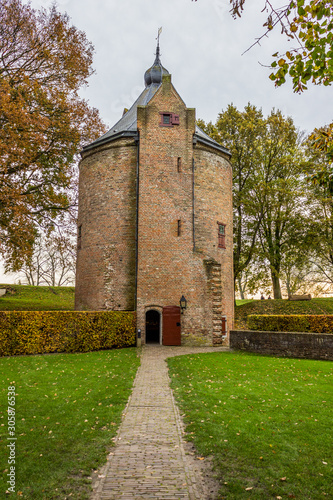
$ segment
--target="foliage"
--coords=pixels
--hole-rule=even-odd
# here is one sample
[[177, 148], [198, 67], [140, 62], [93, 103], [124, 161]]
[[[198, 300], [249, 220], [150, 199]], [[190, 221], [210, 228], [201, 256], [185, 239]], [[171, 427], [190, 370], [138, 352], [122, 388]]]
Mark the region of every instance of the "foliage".
[[281, 57], [278, 52], [273, 56], [278, 59], [271, 64], [275, 71], [269, 77], [279, 86], [286, 82], [285, 78], [287, 74], [292, 78], [294, 91], [300, 92], [306, 89], [309, 80], [316, 84], [330, 85], [333, 80], [333, 6], [331, 1], [323, 0], [298, 0], [290, 2], [282, 16], [281, 11], [277, 14], [279, 18], [278, 22], [282, 25], [287, 36], [297, 42], [297, 47], [288, 51]]
[[[284, 6], [275, 7], [273, 2], [265, 0], [264, 9], [267, 13], [267, 19], [264, 25], [266, 31], [254, 44], [258, 43], [276, 27], [280, 27], [282, 32], [288, 39], [296, 42], [296, 47], [289, 49], [284, 55], [277, 52], [272, 56], [276, 59], [270, 66], [275, 70], [270, 76], [277, 86], [284, 84], [288, 74], [292, 79], [294, 91], [300, 92], [306, 89], [309, 80], [316, 84], [330, 85], [333, 80], [333, 6], [330, 0], [290, 0]], [[234, 18], [241, 16], [244, 8], [245, 0], [230, 0], [232, 7], [231, 11]]]
[[105, 130], [97, 112], [78, 96], [79, 89], [86, 84], [91, 71], [93, 48], [83, 32], [72, 26], [67, 15], [59, 13], [54, 6], [47, 10], [36, 11], [28, 4], [23, 4], [21, 0], [3, 0], [0, 4], [0, 250], [11, 270], [18, 270], [26, 257], [30, 256], [38, 228], [43, 227], [46, 232], [53, 228], [55, 218], [60, 212], [68, 210], [73, 201], [69, 193], [74, 172], [76, 157], [83, 143], [93, 140]]
[[135, 345], [136, 336], [135, 319], [134, 313], [117, 311], [99, 312], [72, 312], [68, 311], [44, 312], [39, 311], [35, 312], [30, 311], [20, 312], [0, 312], [0, 356], [7, 356], [27, 354], [38, 354], [60, 352], [88, 352], [98, 350], [126, 347]]
[[40, 286], [4, 285], [0, 285], [0, 289], [6, 289], [6, 294], [0, 297], [0, 311], [34, 311], [42, 310], [46, 311], [59, 310], [69, 311], [74, 309], [74, 303], [75, 287], [54, 287]]
[[324, 333], [333, 334], [333, 315], [304, 315], [249, 315], [247, 318], [247, 322], [249, 329], [254, 330], [270, 331], [293, 332], [303, 332]]
[[227, 353], [223, 352], [170, 358], [168, 361], [173, 389], [182, 411], [186, 427], [186, 438], [194, 443], [198, 458], [204, 460], [210, 456], [221, 481], [220, 498], [246, 499], [305, 498], [316, 498], [329, 494], [332, 482], [332, 448], [327, 446], [327, 435], [331, 433], [332, 383], [333, 370], [332, 363], [324, 361], [281, 359], [240, 353]]
[[[0, 359], [0, 377], [2, 389], [0, 393], [0, 416], [2, 424], [7, 422], [7, 387], [14, 384], [16, 389], [17, 417], [16, 421], [17, 445], [16, 451], [17, 461], [16, 493], [18, 497], [31, 500], [76, 498], [87, 499], [91, 497], [91, 473], [106, 463], [107, 451], [113, 444], [123, 411], [129, 396], [139, 361], [135, 348], [80, 354], [63, 354], [4, 358]], [[2, 473], [0, 479], [0, 488], [5, 498], [7, 472]], [[6, 452], [0, 456], [1, 470], [6, 472], [8, 456]], [[0, 427], [1, 442], [8, 441], [7, 425]]]

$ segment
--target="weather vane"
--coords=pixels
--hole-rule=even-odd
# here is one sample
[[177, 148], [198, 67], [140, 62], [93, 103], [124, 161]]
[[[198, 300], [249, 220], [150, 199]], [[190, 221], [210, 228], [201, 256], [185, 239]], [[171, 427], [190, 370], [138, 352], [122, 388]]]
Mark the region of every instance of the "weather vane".
[[158, 30], [158, 35], [156, 39], [157, 40], [157, 44], [159, 45], [159, 41], [160, 35], [162, 31], [162, 27], [161, 26]]

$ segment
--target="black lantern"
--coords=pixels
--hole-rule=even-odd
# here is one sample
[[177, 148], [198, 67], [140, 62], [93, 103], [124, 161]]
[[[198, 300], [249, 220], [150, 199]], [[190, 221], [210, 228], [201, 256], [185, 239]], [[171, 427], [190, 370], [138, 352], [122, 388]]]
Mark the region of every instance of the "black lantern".
[[183, 313], [184, 309], [185, 311], [187, 307], [187, 301], [183, 294], [180, 300], [180, 304], [181, 312]]

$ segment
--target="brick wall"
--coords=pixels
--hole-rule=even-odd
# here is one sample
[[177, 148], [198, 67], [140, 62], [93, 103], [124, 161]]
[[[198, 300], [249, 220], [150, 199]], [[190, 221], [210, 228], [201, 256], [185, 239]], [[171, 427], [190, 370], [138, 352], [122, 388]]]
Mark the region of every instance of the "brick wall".
[[230, 348], [238, 350], [243, 350], [251, 352], [295, 358], [319, 359], [326, 360], [333, 360], [333, 334], [327, 334], [303, 333], [279, 332], [248, 331], [230, 331]]
[[136, 172], [137, 146], [133, 139], [121, 139], [89, 152], [84, 153], [80, 166], [79, 195], [79, 210], [78, 223], [81, 233], [77, 257], [75, 307], [79, 310], [134, 310], [135, 266]]

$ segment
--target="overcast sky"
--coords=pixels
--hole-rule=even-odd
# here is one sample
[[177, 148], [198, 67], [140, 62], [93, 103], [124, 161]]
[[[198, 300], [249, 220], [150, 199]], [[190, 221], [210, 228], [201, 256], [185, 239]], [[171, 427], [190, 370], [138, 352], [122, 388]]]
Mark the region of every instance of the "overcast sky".
[[[217, 115], [231, 103], [242, 109], [248, 102], [262, 108], [264, 115], [269, 114], [272, 108], [279, 109], [285, 114], [292, 117], [296, 126], [310, 133], [314, 128], [332, 122], [332, 87], [313, 86], [301, 95], [294, 94], [290, 83], [276, 89], [268, 77], [271, 71], [263, 65], [269, 65], [272, 60], [271, 55], [277, 51], [292, 47], [292, 42], [285, 41], [278, 30], [242, 56], [242, 54], [264, 31], [265, 14], [260, 12], [264, 6], [264, 0], [247, 0], [244, 14], [241, 19], [233, 20], [229, 12], [229, 0], [139, 0], [58, 0], [58, 10], [68, 13], [73, 24], [79, 29], [84, 31], [95, 48], [94, 64], [95, 74], [91, 77], [89, 86], [80, 93], [94, 107], [98, 109], [102, 118], [110, 128], [119, 120], [125, 107], [129, 108], [144, 87], [143, 76], [145, 71], [154, 61], [158, 28], [163, 27], [160, 42], [162, 64], [172, 75], [172, 82], [188, 107], [195, 107], [197, 118], [215, 122]], [[32, 5], [37, 8], [50, 6], [54, 0], [32, 0]], [[0, 267], [0, 282], [12, 282], [13, 276], [2, 277]]]

